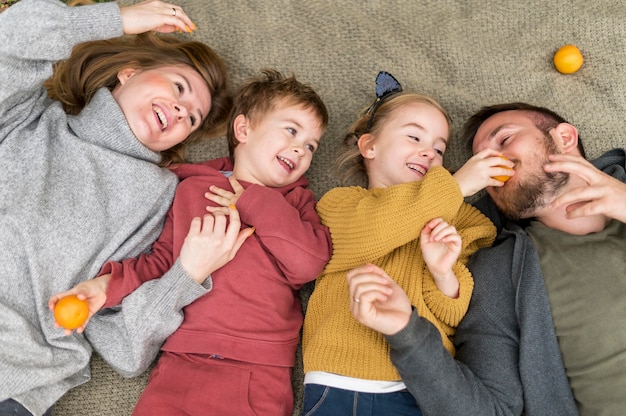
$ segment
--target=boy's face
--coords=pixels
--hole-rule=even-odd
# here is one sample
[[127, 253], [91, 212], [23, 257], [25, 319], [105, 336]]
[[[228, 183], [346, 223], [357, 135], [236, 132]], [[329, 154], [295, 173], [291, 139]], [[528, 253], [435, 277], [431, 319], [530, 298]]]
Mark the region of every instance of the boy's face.
[[235, 134], [240, 143], [235, 149], [235, 164], [233, 175], [238, 179], [270, 187], [280, 187], [288, 185], [298, 180], [309, 168], [312, 160], [313, 154], [318, 148], [323, 131], [319, 118], [313, 109], [288, 104], [283, 101], [276, 104], [274, 108], [264, 114], [256, 116], [254, 122], [243, 115], [238, 116], [234, 122]]
[[367, 167], [370, 188], [382, 188], [403, 183], [421, 180], [428, 170], [434, 166], [441, 166], [443, 162], [443, 155], [446, 149], [449, 133], [448, 123], [444, 115], [437, 109], [429, 104], [417, 102], [412, 102], [395, 109], [376, 136], [362, 137], [365, 141], [359, 145]]

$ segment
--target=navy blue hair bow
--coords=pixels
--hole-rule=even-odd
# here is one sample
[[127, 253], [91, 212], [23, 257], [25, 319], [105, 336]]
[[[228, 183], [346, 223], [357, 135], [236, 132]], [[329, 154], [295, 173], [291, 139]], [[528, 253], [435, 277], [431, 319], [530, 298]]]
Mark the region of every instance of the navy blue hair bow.
[[365, 113], [370, 113], [370, 117], [366, 128], [365, 133], [369, 132], [371, 128], [376, 111], [385, 99], [396, 93], [402, 92], [402, 85], [397, 81], [393, 75], [385, 71], [380, 71], [376, 78], [376, 95], [377, 97], [375, 101], [368, 109]]

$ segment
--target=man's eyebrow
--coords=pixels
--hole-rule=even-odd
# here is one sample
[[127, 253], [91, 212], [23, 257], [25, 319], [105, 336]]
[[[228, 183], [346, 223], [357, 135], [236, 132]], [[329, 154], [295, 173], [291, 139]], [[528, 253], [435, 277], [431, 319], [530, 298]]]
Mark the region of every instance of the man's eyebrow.
[[[190, 93], [193, 93], [193, 90], [190, 83], [188, 79], [185, 75], [181, 74], [179, 74], [184, 80]], [[200, 118], [199, 122], [201, 123], [204, 119], [204, 117], [201, 110], [199, 108], [195, 110], [199, 113], [199, 118]]]
[[511, 127], [511, 125], [507, 124], [503, 124], [494, 129], [489, 135], [488, 138], [491, 139], [497, 135], [503, 129]]

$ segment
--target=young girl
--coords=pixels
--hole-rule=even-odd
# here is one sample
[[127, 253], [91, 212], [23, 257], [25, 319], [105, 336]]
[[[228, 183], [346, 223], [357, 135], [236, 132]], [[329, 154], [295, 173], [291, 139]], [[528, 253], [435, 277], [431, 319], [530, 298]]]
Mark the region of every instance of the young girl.
[[[333, 255], [321, 276], [309, 301], [304, 325], [303, 352], [305, 380], [304, 415], [372, 414], [421, 415], [415, 400], [406, 390], [389, 357], [389, 349], [382, 335], [357, 322], [350, 313], [350, 304], [360, 299], [350, 299], [345, 274], [357, 266], [368, 263], [381, 267], [405, 289], [418, 313], [436, 326], [447, 349], [453, 354], [452, 336], [455, 328], [467, 310], [474, 283], [465, 265], [470, 255], [480, 248], [491, 244], [495, 237], [495, 229], [489, 220], [473, 207], [465, 203], [463, 197], [492, 181], [482, 174], [486, 162], [476, 163], [472, 174], [466, 169], [458, 183], [442, 165], [449, 134], [449, 119], [442, 107], [431, 98], [411, 93], [402, 93], [400, 85], [388, 73], [380, 73], [377, 82], [377, 100], [351, 127], [345, 139], [345, 152], [338, 160], [338, 166], [343, 171], [342, 184], [354, 179], [358, 185], [333, 189], [323, 196], [317, 207], [322, 222], [330, 228], [333, 244]], [[467, 180], [478, 175], [483, 179]], [[459, 183], [467, 183], [462, 190]]]
[[[114, 1], [71, 8], [58, 0], [22, 0], [0, 14], [0, 152], [2, 163], [0, 178], [0, 291], [0, 414], [43, 415], [69, 389], [90, 380], [88, 363], [93, 347], [120, 372], [136, 366], [144, 357], [132, 356], [138, 333], [168, 330], [159, 320], [137, 320], [117, 314], [93, 320], [86, 337], [82, 335], [66, 337], [63, 330], [55, 328], [47, 303], [51, 295], [76, 285], [81, 280], [96, 273], [107, 260], [139, 255], [158, 237], [178, 181], [175, 174], [161, 167], [176, 159], [184, 140], [222, 129], [230, 106], [226, 71], [222, 61], [206, 44], [153, 34], [119, 37], [125, 33], [192, 31], [194, 24], [180, 7], [155, 0], [120, 8]], [[155, 316], [180, 305], [162, 302], [152, 306], [140, 304], [128, 309]]]

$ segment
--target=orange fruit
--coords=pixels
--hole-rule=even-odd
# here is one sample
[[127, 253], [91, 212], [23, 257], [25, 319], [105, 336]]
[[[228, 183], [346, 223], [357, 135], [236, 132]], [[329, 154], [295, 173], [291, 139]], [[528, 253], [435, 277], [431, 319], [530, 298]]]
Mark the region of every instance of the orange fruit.
[[[491, 177], [499, 181], [504, 182], [508, 181], [510, 178], [510, 176], [504, 175], [499, 175], [497, 176]], [[501, 167], [509, 170], [513, 170], [507, 166], [504, 166], [500, 165], [497, 167]], [[501, 158], [508, 160], [507, 158], [503, 156], [498, 156]]]
[[569, 44], [561, 47], [555, 54], [553, 59], [555, 68], [561, 73], [566, 74], [572, 74], [579, 70], [584, 61], [581, 51], [574, 45]]
[[60, 299], [56, 304], [54, 310], [54, 316], [57, 323], [64, 328], [72, 330], [78, 328], [86, 321], [89, 314], [89, 307], [87, 301], [79, 299], [76, 295], [70, 295]]

